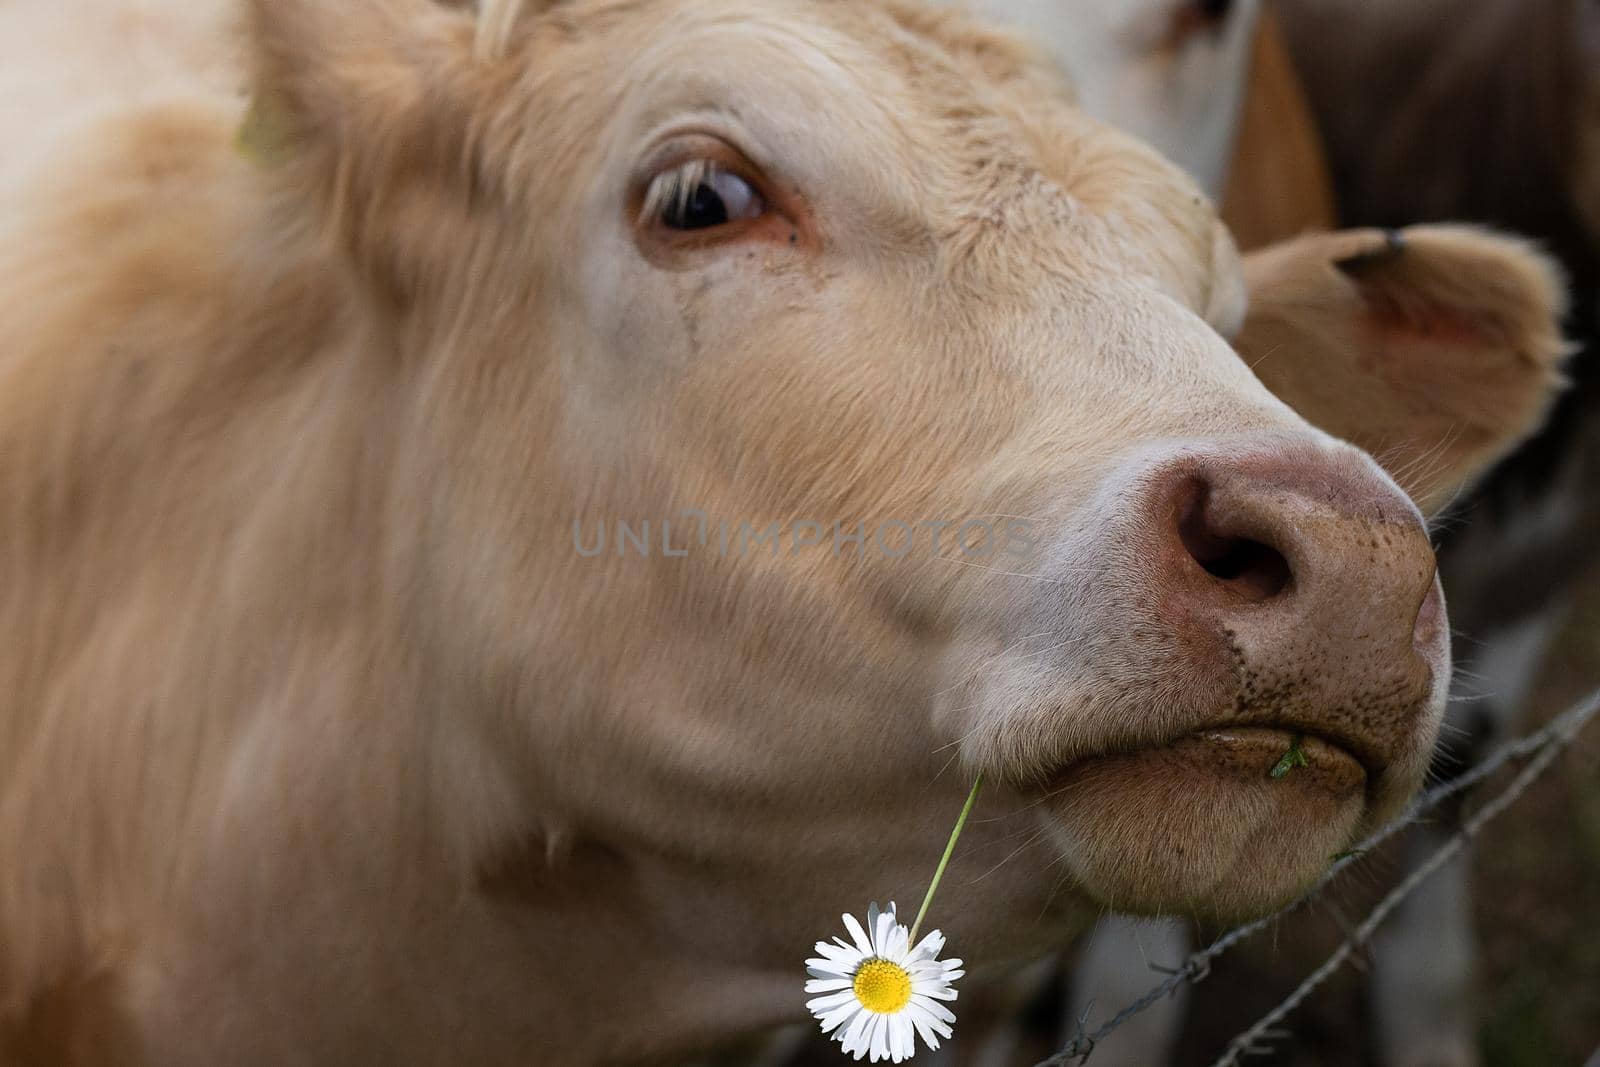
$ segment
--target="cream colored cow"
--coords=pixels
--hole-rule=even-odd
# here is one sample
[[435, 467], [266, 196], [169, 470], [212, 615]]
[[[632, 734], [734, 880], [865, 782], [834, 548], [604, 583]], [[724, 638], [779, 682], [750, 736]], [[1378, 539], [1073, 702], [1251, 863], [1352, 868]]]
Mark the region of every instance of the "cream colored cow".
[[[1367, 236], [1324, 258], [1302, 249], [1249, 274], [1264, 295], [1245, 324], [1245, 276], [1226, 233], [1193, 183], [1142, 144], [1085, 118], [1032, 52], [963, 18], [892, 0], [581, 0], [469, 10], [417, 0], [254, 0], [245, 11], [255, 115], [241, 152], [239, 101], [203, 87], [78, 126], [0, 215], [0, 1058], [28, 1063], [269, 1064], [667, 1061], [803, 1015], [800, 959], [843, 909], [918, 893], [972, 775], [992, 780], [935, 915], [980, 973], [995, 974], [1065, 941], [1105, 906], [1230, 918], [1266, 909], [1317, 876], [1330, 854], [1405, 801], [1423, 773], [1449, 679], [1448, 631], [1421, 514], [1368, 454], [1306, 423], [1296, 404], [1372, 448], [1436, 429], [1405, 403], [1452, 360], [1483, 370], [1440, 401], [1483, 420], [1485, 435], [1431, 449], [1426, 489], [1448, 488], [1536, 423], [1556, 376], [1558, 292], [1539, 258], [1501, 239], [1457, 232], [1401, 250]], [[1298, 344], [1279, 291], [1372, 346], [1334, 362]], [[1004, 560], [929, 529], [1015, 523]], [[1275, 397], [1234, 352], [1271, 326]], [[596, 553], [575, 532], [625, 523], [653, 539]], [[778, 532], [751, 545], [694, 537], [688, 514], [719, 530]], [[1311, 766], [1280, 782], [1266, 772], [1301, 734]], [[6, 40], [7, 56], [46, 80], [58, 58]], [[1443, 260], [1458, 285], [1428, 284]]]

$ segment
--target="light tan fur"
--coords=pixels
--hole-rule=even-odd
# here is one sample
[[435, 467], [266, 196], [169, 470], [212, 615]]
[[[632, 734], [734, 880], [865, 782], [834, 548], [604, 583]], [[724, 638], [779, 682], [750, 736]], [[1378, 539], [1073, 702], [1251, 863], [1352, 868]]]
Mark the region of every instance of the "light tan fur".
[[[1351, 466], [1369, 461], [1312, 429], [1256, 381], [1215, 330], [1238, 328], [1244, 295], [1232, 244], [1192, 185], [1151, 151], [1078, 115], [1051, 70], [1006, 36], [898, 0], [576, 0], [497, 23], [487, 49], [472, 12], [415, 0], [261, 0], [248, 6], [255, 93], [287, 148], [281, 160], [249, 160], [233, 148], [240, 102], [210, 91], [110, 118], [77, 136], [32, 191], [0, 205], [0, 1053], [44, 1063], [584, 1063], [682, 1055], [798, 1014], [799, 960], [842, 908], [918, 892], [972, 772], [995, 779], [952, 871], [937, 919], [970, 958], [993, 970], [1062, 942], [1109, 903], [1041, 832], [1037, 783], [1062, 763], [1193, 730], [1163, 701], [1186, 681], [1116, 629], [1028, 668], [1029, 705], [961, 704], [1033, 604], [1115, 605], [1122, 567], [1104, 536], [1133, 468], [1175, 443], [1222, 448], [1263, 433]], [[901, 562], [831, 552], [579, 559], [572, 523], [678, 516], [691, 507], [736, 522], [1031, 516], [1051, 532], [1053, 560], [1095, 563], [1040, 582], [922, 552]], [[690, 115], [794, 186], [792, 235], [686, 254], [637, 229], [633, 188], [655, 137]], [[1291, 890], [1326, 860], [1328, 830], [1267, 856], [1217, 863], [1174, 892], [1224, 914]], [[1233, 806], [1220, 784], [1179, 830], [1224, 857], [1282, 816], [1273, 805]], [[1391, 808], [1420, 773], [1430, 725], [1419, 719], [1412, 753], [1380, 800]], [[1122, 818], [1097, 845], [1152, 844], [1141, 819]]]

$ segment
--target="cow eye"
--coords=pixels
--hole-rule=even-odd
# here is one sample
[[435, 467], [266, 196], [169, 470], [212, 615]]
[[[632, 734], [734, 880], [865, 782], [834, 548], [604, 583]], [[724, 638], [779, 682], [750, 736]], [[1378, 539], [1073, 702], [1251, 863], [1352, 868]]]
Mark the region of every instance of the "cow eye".
[[740, 221], [757, 219], [766, 212], [766, 204], [754, 187], [742, 177], [711, 162], [702, 160], [688, 162], [657, 176], [652, 182], [646, 197], [645, 216], [674, 231], [703, 231]]

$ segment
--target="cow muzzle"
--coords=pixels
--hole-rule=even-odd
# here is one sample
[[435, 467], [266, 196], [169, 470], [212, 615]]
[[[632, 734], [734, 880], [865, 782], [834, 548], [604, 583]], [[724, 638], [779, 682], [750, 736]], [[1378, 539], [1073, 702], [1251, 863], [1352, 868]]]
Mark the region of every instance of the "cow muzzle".
[[1057, 554], [1055, 579], [1070, 589], [1068, 609], [1041, 610], [1024, 620], [1031, 633], [1052, 633], [1056, 650], [1001, 661], [979, 701], [1020, 729], [1001, 728], [992, 763], [1043, 799], [1038, 809], [1081, 882], [1103, 902], [1125, 910], [1231, 916], [1267, 908], [1317, 875], [1361, 830], [1395, 812], [1421, 781], [1442, 715], [1449, 672], [1448, 628], [1430, 541], [1418, 510], [1364, 453], [1315, 438], [1265, 437], [1209, 447], [1187, 446], [1147, 461], [1093, 512], [1099, 528], [1085, 527]]
[[1297, 738], [1322, 758], [1304, 760], [1309, 777], [1334, 790], [1384, 782], [1393, 764], [1410, 756], [1440, 675], [1448, 670], [1447, 630], [1433, 549], [1416, 508], [1360, 454], [1305, 447], [1180, 461], [1156, 474], [1145, 493], [1159, 546], [1152, 554], [1151, 597], [1192, 662], [1177, 667], [1190, 677], [1213, 679], [1232, 709], [1202, 737], [1230, 755], [1229, 765], [1249, 775], [1261, 764], [1287, 778], [1277, 762]]

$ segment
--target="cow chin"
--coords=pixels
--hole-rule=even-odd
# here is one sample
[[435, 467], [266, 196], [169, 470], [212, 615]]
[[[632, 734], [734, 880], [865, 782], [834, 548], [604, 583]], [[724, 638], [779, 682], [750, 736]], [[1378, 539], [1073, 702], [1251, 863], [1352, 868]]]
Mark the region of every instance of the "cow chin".
[[[1361, 763], [1343, 748], [1317, 738], [1298, 738], [1274, 728], [1211, 729], [1167, 745], [1084, 760], [1056, 775], [1039, 810], [1049, 835], [1085, 891], [1098, 902], [1117, 911], [1151, 915], [1180, 914], [1227, 923], [1259, 915], [1293, 898], [1326, 869], [1335, 854], [1349, 844], [1369, 817], [1369, 775]], [[1291, 751], [1301, 753], [1305, 761], [1285, 759]]]

